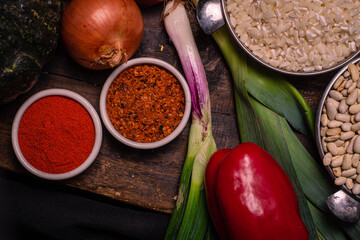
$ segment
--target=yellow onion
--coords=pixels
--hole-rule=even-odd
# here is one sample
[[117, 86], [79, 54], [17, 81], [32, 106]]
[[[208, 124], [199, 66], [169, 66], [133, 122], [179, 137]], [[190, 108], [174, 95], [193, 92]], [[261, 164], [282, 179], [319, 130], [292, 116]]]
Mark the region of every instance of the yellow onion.
[[131, 58], [138, 48], [142, 40], [144, 28], [143, 20], [141, 12], [134, 0], [72, 0], [67, 7], [63, 14], [61, 32], [64, 45], [67, 52], [76, 62], [85, 67], [91, 69], [98, 69], [96, 70], [111, 68], [117, 66]]

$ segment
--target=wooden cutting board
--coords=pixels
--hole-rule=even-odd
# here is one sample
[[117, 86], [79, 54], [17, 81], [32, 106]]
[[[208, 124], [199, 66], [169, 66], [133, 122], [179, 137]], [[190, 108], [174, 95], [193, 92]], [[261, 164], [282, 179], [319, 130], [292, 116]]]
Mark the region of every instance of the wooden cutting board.
[[[152, 150], [136, 150], [121, 144], [109, 134], [107, 130], [103, 127], [104, 136], [100, 152], [96, 160], [85, 172], [78, 176], [68, 180], [61, 181], [60, 184], [84, 191], [93, 193], [126, 203], [160, 212], [171, 213], [175, 203], [174, 197], [177, 193], [180, 175], [186, 155], [190, 121], [183, 132], [172, 142], [158, 149]], [[96, 71], [85, 69], [71, 60], [65, 51], [60, 40], [56, 55], [50, 63], [45, 66], [44, 72], [36, 85], [27, 93], [20, 96], [13, 102], [0, 106], [0, 167], [7, 170], [32, 177], [18, 162], [12, 148], [11, 139], [11, 128], [14, 117], [21, 104], [34, 94], [42, 90], [52, 88], [62, 88], [74, 91], [86, 98], [95, 108], [99, 114], [99, 98], [102, 87], [107, 77], [113, 70]], [[233, 96], [232, 81], [228, 68], [216, 44], [211, 37], [206, 35], [200, 30], [192, 10], [190, 14], [191, 23], [207, 75], [211, 98], [213, 127], [213, 132], [218, 148], [235, 147], [239, 142]], [[154, 57], [167, 61], [182, 72], [180, 61], [175, 50], [166, 33], [161, 18], [162, 6], [161, 4], [152, 8], [142, 10], [145, 25], [143, 41], [134, 57]], [[322, 76], [309, 78], [287, 77], [300, 91], [309, 103], [313, 110], [317, 108], [322, 92], [334, 73], [330, 73]], [[314, 153], [314, 146], [301, 136], [300, 138], [307, 148]], [[49, 185], [55, 183], [43, 180]]]

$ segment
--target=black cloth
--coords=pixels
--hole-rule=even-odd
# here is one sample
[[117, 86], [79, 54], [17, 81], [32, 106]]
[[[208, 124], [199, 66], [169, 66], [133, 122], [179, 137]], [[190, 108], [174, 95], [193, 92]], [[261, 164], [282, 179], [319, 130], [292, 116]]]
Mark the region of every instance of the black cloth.
[[170, 219], [170, 215], [153, 212], [121, 204], [117, 202], [86, 193], [80, 193], [72, 189], [39, 180], [29, 179], [12, 174], [0, 172], [0, 239], [9, 240], [25, 239], [31, 237], [35, 239], [64, 239], [69, 240], [74, 239], [78, 240], [83, 239], [89, 240], [96, 239], [106, 240], [109, 239], [163, 239]]

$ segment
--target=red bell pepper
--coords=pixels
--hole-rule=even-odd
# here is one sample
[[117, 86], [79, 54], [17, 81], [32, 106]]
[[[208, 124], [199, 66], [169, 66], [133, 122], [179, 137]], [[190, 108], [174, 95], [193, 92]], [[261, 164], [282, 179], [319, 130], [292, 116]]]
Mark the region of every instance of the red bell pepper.
[[205, 184], [209, 211], [214, 223], [216, 229], [221, 239], [237, 239], [262, 240], [281, 239], [302, 240], [310, 238], [308, 232], [301, 218], [296, 194], [288, 177], [285, 172], [272, 156], [256, 144], [250, 143], [243, 143], [233, 149], [223, 149], [219, 150], [212, 155], [208, 163], [205, 174]]

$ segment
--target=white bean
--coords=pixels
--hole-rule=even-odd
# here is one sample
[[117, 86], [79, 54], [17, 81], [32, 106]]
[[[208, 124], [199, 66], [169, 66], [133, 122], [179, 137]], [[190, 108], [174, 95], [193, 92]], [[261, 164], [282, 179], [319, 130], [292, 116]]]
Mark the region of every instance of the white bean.
[[341, 168], [343, 169], [341, 170], [347, 170], [351, 168], [352, 166], [352, 155], [348, 154], [345, 154]]
[[322, 137], [326, 136], [326, 132], [328, 129], [326, 126], [325, 128], [321, 128], [320, 133], [321, 137]]
[[[327, 136], [339, 135], [341, 133], [341, 129], [339, 128], [331, 128], [327, 130], [326, 133]], [[344, 140], [343, 138], [342, 140]]]
[[344, 114], [338, 113], [335, 115], [335, 119], [343, 122], [350, 122], [350, 120], [351, 116], [348, 114]]
[[333, 172], [336, 177], [340, 177], [341, 175], [341, 171], [342, 173], [341, 167], [335, 167], [331, 170], [333, 170]]
[[351, 123], [343, 123], [341, 126], [342, 131], [350, 131], [353, 124]]
[[334, 142], [337, 147], [343, 146], [345, 142], [345, 141], [338, 139], [340, 140], [337, 140]]
[[354, 137], [355, 136], [355, 132], [351, 131], [347, 131], [349, 132], [341, 132], [340, 139], [345, 141], [350, 139]]
[[351, 114], [355, 114], [359, 112], [360, 112], [360, 104], [355, 104], [349, 107], [349, 111]]
[[344, 80], [344, 76], [342, 76], [338, 77], [338, 78], [335, 82], [333, 86], [334, 89], [336, 89], [341, 85]]
[[360, 153], [360, 139], [358, 136], [354, 141], [353, 151], [357, 153]]
[[358, 91], [354, 91], [347, 97], [346, 102], [347, 105], [351, 105], [355, 104], [356, 100], [357, 102], [358, 95]]
[[359, 71], [357, 67], [352, 62], [350, 65], [349, 63], [348, 69], [351, 75], [353, 81], [357, 81], [359, 78]]
[[352, 167], [357, 168], [357, 167], [359, 164], [360, 159], [360, 155], [358, 154], [354, 154], [352, 158]]
[[348, 178], [345, 177], [339, 177], [335, 179], [335, 184], [338, 185], [342, 185], [346, 183], [346, 179]]
[[349, 153], [353, 153], [354, 151], [353, 146], [354, 148], [354, 143], [355, 141], [358, 136], [359, 135], [355, 135], [351, 140], [346, 150], [348, 154]]
[[330, 153], [326, 153], [323, 159], [323, 163], [325, 166], [329, 166], [331, 164], [332, 156]]
[[329, 151], [333, 156], [337, 155], [339, 151], [337, 145], [336, 147], [335, 143], [331, 142], [327, 144], [327, 147]]
[[331, 101], [327, 101], [325, 104], [327, 113], [329, 120], [334, 120], [337, 113], [337, 109], [336, 105], [332, 102]]
[[343, 95], [339, 92], [335, 90], [331, 90], [329, 93], [329, 96], [333, 99], [337, 101], [341, 101], [343, 99]]
[[354, 181], [350, 178], [349, 177], [346, 181], [346, 186], [350, 191], [354, 186]]
[[321, 144], [324, 152], [327, 153], [328, 151], [327, 145], [325, 141], [326, 137], [322, 137]]
[[327, 126], [327, 125], [329, 121], [327, 114], [325, 114], [325, 113], [321, 115], [321, 122], [322, 126], [325, 126], [323, 127]]
[[347, 82], [344, 87], [347, 89], [351, 87], [350, 86], [354, 83], [352, 82], [354, 81], [351, 80], [347, 81]]
[[330, 121], [328, 121], [327, 126], [330, 128], [336, 128], [340, 127], [343, 123], [342, 121], [332, 120]]
[[[340, 101], [338, 109], [340, 113], [346, 113], [347, 109], [348, 111], [348, 106], [346, 102], [346, 99], [345, 98]], [[355, 100], [356, 102], [356, 99]]]
[[339, 167], [341, 166], [343, 162], [344, 157], [343, 155], [341, 156], [337, 156], [332, 158], [331, 163], [331, 167], [335, 167], [333, 168]]
[[[345, 79], [336, 90], [340, 92], [344, 90], [344, 86], [346, 85], [347, 81], [346, 79]], [[348, 92], [346, 90], [345, 88], [345, 92]]]
[[353, 125], [354, 124], [356, 123], [355, 119], [355, 115], [351, 115], [350, 121]]
[[341, 94], [344, 96], [342, 97], [346, 97], [350, 94], [348, 94], [348, 91], [349, 90], [345, 89], [341, 91]]
[[359, 194], [360, 192], [360, 184], [359, 183], [355, 183], [352, 189], [353, 194]]
[[351, 130], [355, 132], [359, 131], [360, 129], [360, 122], [357, 123], [351, 126]]
[[325, 142], [334, 142], [340, 139], [340, 135], [338, 134], [336, 135], [331, 135], [325, 138]]
[[341, 155], [346, 153], [347, 144], [350, 142], [346, 141], [344, 147], [338, 147], [338, 153], [336, 154]]
[[356, 175], [356, 169], [354, 168], [350, 168], [350, 169], [342, 171], [341, 176], [346, 177], [350, 177], [354, 175], [355, 173]]
[[349, 93], [347, 94], [351, 94], [351, 92], [353, 92], [356, 88], [357, 83], [355, 82], [354, 81], [350, 87], [349, 87], [347, 92]]
[[337, 109], [339, 106], [339, 102], [331, 98], [329, 98], [325, 101], [328, 102], [332, 102], [335, 106]]

